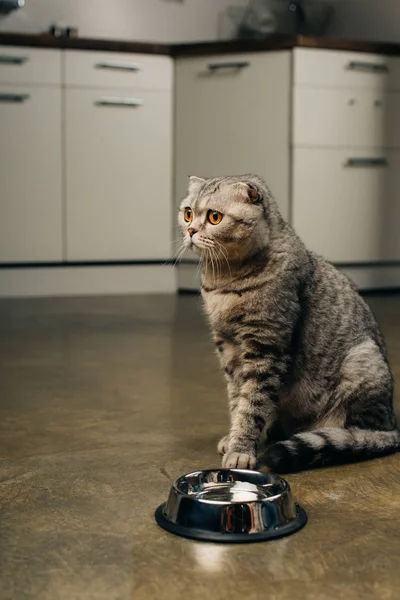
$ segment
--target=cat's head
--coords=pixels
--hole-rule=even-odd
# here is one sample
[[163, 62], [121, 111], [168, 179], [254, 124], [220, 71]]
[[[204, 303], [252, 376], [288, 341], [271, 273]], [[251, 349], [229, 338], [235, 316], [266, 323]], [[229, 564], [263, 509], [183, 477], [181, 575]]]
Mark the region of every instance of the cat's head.
[[239, 177], [224, 177], [209, 179], [204, 179], [197, 177], [190, 177], [188, 195], [181, 203], [178, 220], [185, 246], [193, 250], [205, 258], [210, 257], [224, 256], [230, 261], [241, 260], [263, 248], [267, 245], [269, 232], [268, 215], [270, 193], [264, 182], [256, 176], [247, 175]]

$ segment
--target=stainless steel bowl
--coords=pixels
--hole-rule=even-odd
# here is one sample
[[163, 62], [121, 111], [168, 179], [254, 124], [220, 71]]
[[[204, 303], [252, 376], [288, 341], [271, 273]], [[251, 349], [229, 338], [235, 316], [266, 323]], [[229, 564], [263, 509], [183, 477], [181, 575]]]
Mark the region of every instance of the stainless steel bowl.
[[158, 508], [155, 515], [157, 523], [166, 530], [174, 534], [193, 539], [218, 542], [252, 542], [273, 539], [288, 535], [302, 528], [307, 523], [307, 516], [303, 509], [294, 502], [288, 482], [277, 476], [254, 471], [237, 469], [221, 469], [192, 472], [177, 479], [172, 485], [168, 500]]

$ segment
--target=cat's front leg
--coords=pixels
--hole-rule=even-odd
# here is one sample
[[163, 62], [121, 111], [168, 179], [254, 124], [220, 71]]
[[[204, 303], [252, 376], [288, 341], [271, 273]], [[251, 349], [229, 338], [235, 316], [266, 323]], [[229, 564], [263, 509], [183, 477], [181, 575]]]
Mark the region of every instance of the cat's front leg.
[[[236, 385], [232, 374], [228, 375], [225, 370], [225, 375], [227, 382], [227, 388], [229, 404], [230, 420], [230, 427], [231, 427], [237, 407], [240, 396], [240, 388]], [[220, 439], [218, 446], [218, 451], [221, 455], [225, 455], [229, 448], [229, 442], [230, 436], [229, 434]]]
[[[230, 418], [230, 424], [229, 428], [231, 427], [240, 396], [240, 389], [235, 380], [234, 374], [238, 367], [239, 353], [239, 348], [232, 344], [221, 339], [217, 336], [215, 340], [216, 347], [218, 351], [219, 359], [224, 375], [227, 386], [228, 399]], [[229, 445], [229, 433], [220, 439], [218, 446], [218, 451], [222, 456], [228, 451]]]
[[[257, 461], [257, 446], [262, 432], [265, 427], [270, 427], [276, 418], [276, 411], [274, 406], [264, 397], [262, 401], [263, 406], [261, 406], [261, 401], [242, 397], [239, 402], [238, 408], [233, 417], [230, 434], [225, 442], [228, 446], [223, 457], [222, 466], [225, 468], [235, 468], [254, 469]], [[259, 398], [258, 393], [254, 398]]]
[[281, 392], [283, 378], [287, 368], [287, 362], [283, 356], [276, 360], [273, 356], [266, 358], [257, 357], [244, 361], [242, 370], [237, 376], [240, 383], [240, 396], [232, 420], [229, 438], [229, 446], [222, 463], [224, 468], [254, 468], [257, 462], [256, 455], [257, 445], [264, 428], [269, 428], [273, 424], [277, 417], [276, 405]]

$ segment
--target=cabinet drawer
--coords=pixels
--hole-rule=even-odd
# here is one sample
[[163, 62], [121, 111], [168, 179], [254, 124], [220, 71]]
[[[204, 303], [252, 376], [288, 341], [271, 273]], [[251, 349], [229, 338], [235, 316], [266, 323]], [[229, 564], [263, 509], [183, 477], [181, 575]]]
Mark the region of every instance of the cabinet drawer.
[[172, 95], [168, 92], [143, 92], [133, 95], [130, 90], [120, 90], [118, 96], [107, 89], [99, 90], [67, 89], [66, 94], [66, 195], [67, 217], [67, 259], [74, 261], [156, 260], [167, 258], [171, 251], [172, 213]]
[[348, 87], [369, 88], [377, 90], [391, 89], [400, 90], [400, 62], [399, 58], [367, 53], [351, 52], [299, 48], [294, 50], [294, 80], [295, 84], [315, 85], [331, 87]]
[[364, 147], [387, 146], [390, 142], [395, 143], [395, 138], [388, 127], [390, 114], [393, 119], [391, 127], [395, 125], [399, 118], [393, 109], [400, 100], [400, 93], [387, 94], [377, 91], [361, 90], [356, 88], [350, 89], [332, 89], [300, 87], [296, 87], [294, 91], [294, 100], [293, 144], [298, 145], [341, 146], [355, 146]]
[[61, 51], [57, 50], [39, 49], [34, 49], [23, 47], [0, 46], [0, 84], [61, 84]]
[[296, 149], [294, 153], [293, 190], [293, 223], [294, 227], [309, 249], [321, 254], [330, 261], [339, 263], [368, 262], [400, 259], [400, 237], [398, 233], [400, 218], [400, 203], [398, 199], [398, 191], [400, 184], [400, 152], [379, 153], [356, 149], [352, 150], [334, 150]]
[[172, 88], [173, 82], [173, 62], [170, 57], [123, 53], [109, 53], [85, 51], [66, 51], [65, 56], [65, 70], [66, 84], [72, 86], [88, 87], [115, 88], [154, 90], [167, 90]]

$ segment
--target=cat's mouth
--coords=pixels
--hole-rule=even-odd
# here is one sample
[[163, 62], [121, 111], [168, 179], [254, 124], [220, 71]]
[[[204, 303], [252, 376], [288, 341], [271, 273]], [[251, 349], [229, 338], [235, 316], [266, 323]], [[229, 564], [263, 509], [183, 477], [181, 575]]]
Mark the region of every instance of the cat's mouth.
[[199, 255], [206, 250], [205, 249], [205, 248], [201, 242], [197, 240], [193, 240], [193, 238], [190, 238], [186, 243], [187, 248], [192, 251]]
[[186, 247], [192, 251], [193, 251], [200, 255], [203, 254], [207, 254], [214, 249], [214, 245], [211, 241], [196, 234], [191, 237], [186, 238]]
[[193, 239], [192, 237], [189, 241], [188, 245], [189, 249], [195, 251], [199, 252], [200, 250], [199, 246], [196, 243]]

